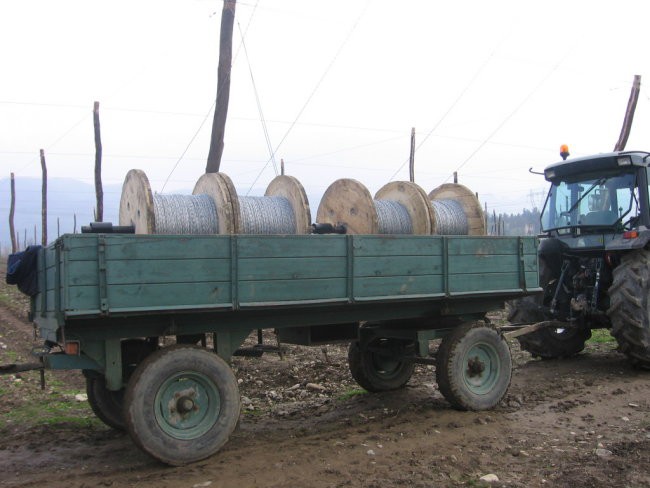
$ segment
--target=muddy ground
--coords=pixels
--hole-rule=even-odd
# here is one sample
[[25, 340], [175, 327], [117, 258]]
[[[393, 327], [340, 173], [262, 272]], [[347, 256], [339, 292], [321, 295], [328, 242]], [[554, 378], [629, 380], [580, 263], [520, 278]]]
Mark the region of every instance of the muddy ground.
[[[511, 344], [514, 360], [513, 380], [507, 397], [497, 409], [486, 412], [462, 412], [451, 409], [437, 389], [433, 367], [420, 366], [404, 391], [368, 395], [355, 384], [347, 370], [347, 349], [343, 346], [308, 348], [288, 346], [283, 360], [271, 353], [260, 359], [236, 358], [234, 364], [244, 402], [240, 426], [224, 449], [210, 459], [180, 469], [163, 466], [141, 453], [126, 435], [112, 430], [96, 420], [83, 398], [84, 384], [80, 374], [46, 372], [46, 388], [41, 391], [38, 371], [0, 377], [0, 487], [44, 486], [74, 488], [101, 486], [166, 487], [423, 487], [488, 486], [480, 477], [493, 473], [498, 479], [491, 486], [536, 487], [650, 487], [650, 373], [633, 369], [615, 349], [615, 343], [590, 341], [585, 352], [570, 360], [539, 361], [520, 351], [516, 342]], [[3, 287], [0, 304], [0, 364], [28, 360], [33, 337], [32, 327], [23, 318], [26, 305]]]

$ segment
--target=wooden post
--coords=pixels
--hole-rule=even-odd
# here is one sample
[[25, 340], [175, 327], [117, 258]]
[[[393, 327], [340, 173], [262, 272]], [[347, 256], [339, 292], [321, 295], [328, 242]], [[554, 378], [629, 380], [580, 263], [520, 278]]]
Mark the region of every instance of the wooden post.
[[415, 128], [413, 127], [411, 131], [410, 151], [409, 164], [409, 181], [414, 183], [414, 166], [415, 144]]
[[[43, 149], [40, 149], [40, 159], [42, 171], [42, 241], [42, 246], [47, 246], [47, 171], [46, 162]], [[36, 234], [35, 236], [35, 245], [36, 243]]]
[[58, 216], [57, 219], [57, 238], [60, 237], [60, 220]]
[[76, 213], [74, 213], [73, 216], [73, 233], [76, 233], [76, 228], [77, 224]]
[[458, 184], [458, 175], [456, 171], [454, 171], [453, 176], [454, 184]]
[[95, 220], [98, 222], [103, 222], [103, 191], [101, 175], [102, 146], [100, 132], [99, 109], [99, 102], [95, 100], [93, 108], [94, 137], [96, 150], [95, 159], [95, 180], [96, 202], [96, 211]]
[[224, 147], [224, 138], [229, 99], [232, 55], [232, 42], [234, 18], [235, 14], [236, 0], [224, 0], [221, 20], [220, 43], [220, 49], [218, 71], [218, 82], [216, 104], [211, 135], [211, 139], [210, 146], [206, 168], [206, 173], [218, 172]]
[[624, 150], [629, 136], [640, 91], [640, 85], [641, 75], [635, 75], [623, 123], [619, 139], [615, 146], [614, 151], [622, 151]]
[[17, 252], [18, 246], [17, 240], [15, 232], [14, 222], [15, 200], [15, 179], [13, 171], [10, 175], [10, 180], [11, 198], [10, 202], [9, 223], [9, 230], [11, 235], [12, 253]]
[[489, 229], [488, 225], [489, 217], [487, 203], [486, 201], [484, 204], [484, 210], [485, 228], [487, 233], [489, 233]]
[[281, 159], [281, 175], [284, 175], [285, 173], [285, 168], [284, 161], [285, 160]]
[[37, 243], [37, 226], [35, 223], [34, 228], [34, 238], [33, 242], [35, 246]]

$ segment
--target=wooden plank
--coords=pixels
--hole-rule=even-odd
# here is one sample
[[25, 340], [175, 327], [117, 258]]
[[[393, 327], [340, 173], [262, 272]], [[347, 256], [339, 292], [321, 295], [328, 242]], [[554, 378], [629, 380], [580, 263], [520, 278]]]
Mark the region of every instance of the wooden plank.
[[327, 236], [323, 235], [295, 236], [260, 236], [238, 235], [238, 258], [261, 258], [305, 257], [341, 257], [346, 255], [346, 249], [345, 236]]
[[516, 239], [507, 238], [489, 237], [480, 238], [474, 237], [469, 239], [460, 237], [449, 238], [449, 252], [450, 256], [473, 255], [517, 255], [519, 250], [518, 244]]
[[198, 259], [211, 258], [230, 258], [230, 236], [180, 236], [133, 235], [129, 236], [112, 236], [107, 242], [106, 256], [108, 261], [114, 261], [143, 259], [147, 260], [156, 259], [160, 260], [184, 258]]
[[[178, 259], [176, 260], [153, 260], [111, 261], [107, 266], [107, 285], [126, 284], [175, 283], [197, 282], [230, 281], [230, 261], [226, 259]], [[71, 286], [89, 286], [98, 285], [98, 274], [97, 263], [92, 261], [70, 261], [67, 270]]]
[[[521, 263], [518, 255], [494, 255], [478, 254], [476, 255], [461, 255], [453, 256], [449, 262], [449, 270], [450, 274], [456, 274], [475, 273], [478, 271], [485, 273], [500, 272], [517, 274]], [[524, 270], [534, 271], [536, 268], [536, 256], [524, 256]]]
[[[107, 260], [156, 259], [176, 259], [181, 257], [204, 258], [230, 258], [229, 236], [199, 236], [139, 235], [106, 235], [107, 246], [106, 253]], [[97, 260], [97, 235], [93, 234], [64, 235], [64, 245], [70, 261]]]
[[494, 291], [520, 289], [519, 277], [517, 273], [477, 273], [473, 274], [449, 275], [449, 292], [452, 294], [456, 292], [477, 292], [488, 293]]
[[283, 280], [298, 279], [335, 278], [346, 278], [346, 257], [318, 257], [248, 258], [241, 258], [238, 263], [238, 276], [240, 281]]
[[442, 256], [437, 255], [435, 256], [404, 256], [382, 257], [356, 257], [354, 264], [354, 277], [360, 277], [385, 276], [405, 276], [428, 275], [441, 275], [443, 271]]
[[239, 300], [242, 305], [252, 302], [268, 302], [266, 303], [289, 301], [326, 300], [346, 297], [347, 284], [345, 278], [331, 278], [329, 279], [272, 280], [268, 281], [244, 281], [239, 283]]
[[170, 259], [161, 261], [147, 261], [143, 260], [131, 261], [116, 261], [110, 262], [107, 271], [107, 281], [109, 285], [130, 284], [180, 283], [227, 282], [231, 280], [230, 267], [230, 259]]
[[[449, 238], [449, 249], [450, 255], [465, 255], [469, 254], [484, 255], [518, 255], [519, 251], [518, 237], [485, 237], [481, 238], [474, 236], [456, 236]], [[535, 238], [522, 238], [524, 254], [536, 254]]]
[[390, 257], [399, 256], [421, 256], [442, 255], [442, 238], [433, 236], [354, 236], [354, 251], [355, 257], [372, 256], [386, 256]]
[[[226, 304], [230, 302], [230, 282], [223, 282], [201, 283], [190, 282], [183, 284], [118, 285], [108, 287], [108, 297], [109, 311], [113, 309], [139, 309], [143, 310], [154, 307], [165, 307], [169, 309], [180, 307], [194, 306], [198, 307], [219, 304]], [[99, 309], [97, 286], [74, 286], [69, 289], [67, 310], [95, 310]]]
[[437, 295], [444, 292], [443, 275], [428, 275], [426, 276], [411, 276], [381, 277], [362, 277], [354, 279], [355, 298], [364, 298], [375, 297], [382, 299], [407, 295]]

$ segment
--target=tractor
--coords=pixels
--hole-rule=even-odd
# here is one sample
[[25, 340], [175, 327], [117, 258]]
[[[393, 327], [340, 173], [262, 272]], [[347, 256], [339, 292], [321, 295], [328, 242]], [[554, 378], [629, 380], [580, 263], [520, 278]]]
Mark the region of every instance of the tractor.
[[509, 318], [511, 322], [544, 324], [539, 329], [519, 337], [521, 347], [536, 357], [547, 358], [570, 357], [582, 351], [593, 329], [609, 328], [620, 349], [635, 366], [650, 370], [650, 167], [650, 152], [625, 151], [568, 159], [568, 148], [563, 147], [563, 160], [547, 167], [543, 173], [550, 187], [541, 215], [541, 235], [538, 250], [540, 286], [544, 292], [509, 303]]

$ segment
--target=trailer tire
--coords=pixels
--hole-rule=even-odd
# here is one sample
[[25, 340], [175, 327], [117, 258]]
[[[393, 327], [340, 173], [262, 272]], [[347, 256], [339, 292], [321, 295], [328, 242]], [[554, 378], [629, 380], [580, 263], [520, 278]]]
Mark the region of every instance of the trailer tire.
[[193, 346], [178, 345], [159, 350], [148, 357], [137, 367], [126, 389], [124, 413], [127, 429], [133, 440], [142, 450], [163, 463], [179, 466], [205, 459], [215, 453], [225, 444], [238, 423], [241, 405], [236, 378], [227, 363], [213, 352]]
[[436, 378], [440, 391], [453, 407], [462, 410], [483, 410], [492, 408], [498, 404], [507, 392], [510, 384], [512, 369], [510, 350], [504, 338], [495, 328], [479, 323], [468, 323], [460, 326], [444, 337], [437, 353]]
[[[89, 404], [92, 410], [99, 419], [111, 428], [121, 431], [126, 431], [126, 426], [123, 414], [123, 409], [125, 389], [123, 388], [118, 391], [111, 391], [106, 388], [105, 376], [94, 371], [87, 370], [83, 372], [86, 377], [86, 390]], [[143, 339], [128, 339], [121, 342], [123, 381], [127, 383], [137, 365], [156, 349], [156, 344]]]
[[[395, 390], [404, 387], [412, 376], [415, 366], [413, 362], [400, 361], [392, 359], [388, 356], [381, 355], [361, 347], [360, 343], [355, 341], [350, 344], [348, 351], [348, 364], [352, 376], [361, 387], [370, 392], [377, 392]], [[380, 343], [383, 341], [391, 341], [388, 339], [379, 339]]]
[[610, 307], [607, 312], [612, 324], [611, 333], [617, 340], [620, 351], [627, 355], [630, 361], [634, 366], [650, 370], [650, 250], [639, 250], [627, 254], [622, 257], [621, 262], [613, 271], [613, 282], [608, 291], [610, 298]]
[[101, 375], [86, 376], [86, 390], [89, 404], [92, 410], [99, 419], [104, 423], [115, 430], [122, 431], [126, 430], [123, 413], [124, 389], [117, 391], [112, 391], [107, 389], [105, 383], [105, 377]]

